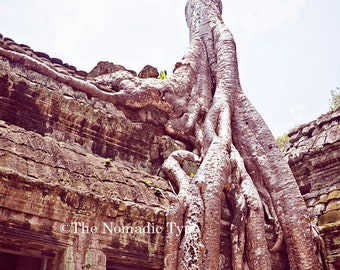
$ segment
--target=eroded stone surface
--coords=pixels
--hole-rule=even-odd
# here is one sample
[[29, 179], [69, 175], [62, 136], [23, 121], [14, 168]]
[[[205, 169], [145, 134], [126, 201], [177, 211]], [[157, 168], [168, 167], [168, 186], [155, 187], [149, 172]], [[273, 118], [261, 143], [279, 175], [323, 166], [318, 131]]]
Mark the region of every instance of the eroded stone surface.
[[101, 61], [86, 75], [89, 77], [97, 77], [101, 75], [113, 73], [119, 71], [127, 71], [131, 73], [131, 74], [135, 76], [137, 75], [135, 71], [129, 70], [127, 70], [124, 66], [120, 65], [116, 65], [111, 62], [105, 61]]
[[[5, 57], [0, 57], [1, 68], [0, 73], [0, 118], [9, 123], [17, 125], [27, 130], [33, 131], [39, 134], [53, 137], [60, 141], [76, 143], [98, 155], [112, 158], [117, 161], [128, 161], [138, 168], [154, 173], [159, 169], [159, 153], [158, 149], [161, 138], [164, 134], [163, 126], [158, 124], [162, 119], [162, 113], [153, 110], [143, 109], [136, 111], [122, 110], [117, 108], [110, 103], [94, 98], [89, 98], [83, 93], [73, 90], [70, 86], [59, 83], [52, 79], [27, 69], [21, 65], [8, 61]], [[145, 120], [153, 118], [153, 123]]]
[[158, 72], [157, 68], [154, 67], [150, 65], [146, 65], [140, 72], [138, 75], [140, 78], [157, 78], [159, 76], [159, 72]]
[[[177, 145], [178, 149], [185, 148], [184, 144], [175, 141], [164, 135], [163, 127], [157, 123], [162, 120], [162, 114], [154, 110], [142, 109], [138, 111], [131, 111], [116, 107], [110, 103], [89, 97], [66, 84], [40, 74], [21, 63], [14, 62], [4, 56], [0, 56], [0, 225], [0, 249], [10, 253], [41, 258], [41, 264], [46, 263], [49, 269], [162, 269], [166, 211], [170, 201], [176, 201], [175, 195], [167, 180], [158, 176], [162, 162], [170, 146]], [[18, 45], [11, 40], [0, 37], [0, 48], [26, 54], [56, 71], [86, 81], [92, 81], [91, 77], [115, 71], [120, 68], [103, 62], [90, 74], [79, 72], [73, 67], [43, 53], [35, 52], [26, 45]]]
[[334, 269], [339, 269], [340, 265], [340, 107], [335, 111], [329, 112], [321, 116], [316, 120], [301, 126], [290, 133], [290, 145], [285, 155], [298, 183], [305, 200], [313, 222], [319, 229], [327, 247], [328, 259]]
[[[78, 252], [80, 245], [77, 241], [94, 242], [95, 247], [93, 251], [85, 249], [80, 252], [93, 252], [98, 257], [105, 250], [108, 259], [116, 257], [124, 264], [124, 257], [129, 255], [126, 263], [132, 261], [146, 267], [158, 269], [162, 269], [162, 250], [166, 209], [169, 201], [173, 196], [167, 181], [136, 169], [130, 165], [112, 161], [108, 165], [103, 157], [97, 156], [76, 144], [67, 144], [47, 136], [42, 136], [34, 132], [26, 130], [0, 121], [0, 178], [1, 229], [2, 233], [0, 238], [2, 247], [9, 247], [13, 250], [25, 251], [25, 246], [13, 240], [18, 237], [36, 250], [55, 258], [67, 249], [77, 249], [75, 253], [83, 259], [78, 260], [72, 259], [75, 264], [86, 265], [86, 256]], [[111, 228], [129, 226], [135, 227], [158, 226], [163, 229], [158, 233], [131, 233], [111, 232], [105, 228], [105, 224]], [[75, 229], [73, 222], [77, 222], [78, 233], [66, 233], [62, 230]], [[88, 229], [93, 226], [97, 226], [98, 232], [89, 234]], [[163, 194], [156, 194], [154, 186], [161, 188]], [[106, 260], [103, 259], [102, 269], [106, 269]], [[146, 185], [145, 180], [152, 181], [151, 185]], [[131, 249], [135, 251], [135, 255], [130, 253]], [[99, 262], [95, 259], [94, 266]], [[153, 262], [145, 265], [148, 260]]]

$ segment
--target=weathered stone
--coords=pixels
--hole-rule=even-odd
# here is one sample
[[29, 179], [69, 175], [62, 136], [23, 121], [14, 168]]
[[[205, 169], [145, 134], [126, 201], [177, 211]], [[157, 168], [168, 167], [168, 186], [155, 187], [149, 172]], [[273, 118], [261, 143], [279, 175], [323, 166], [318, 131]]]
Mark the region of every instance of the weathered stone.
[[[110, 166], [105, 166], [103, 157], [96, 156], [80, 147], [59, 142], [50, 137], [44, 137], [38, 134], [15, 126], [8, 125], [1, 120], [0, 131], [1, 148], [0, 155], [0, 203], [2, 207], [1, 230], [4, 234], [0, 236], [0, 243], [6, 243], [6, 249], [15, 249], [25, 253], [24, 249], [15, 241], [16, 237], [35, 245], [41, 254], [49, 253], [51, 257], [49, 263], [61, 266], [63, 262], [59, 258], [67, 255], [69, 259], [63, 259], [65, 264], [69, 266], [74, 265], [78, 267], [99, 265], [94, 269], [106, 269], [105, 254], [109, 257], [111, 252], [118, 257], [121, 265], [127, 265], [136, 258], [140, 264], [149, 267], [148, 260], [153, 260], [152, 266], [158, 269], [162, 269], [162, 250], [158, 247], [163, 241], [163, 231], [157, 234], [122, 232], [124, 226], [145, 227], [150, 224], [164, 228], [164, 215], [169, 199], [173, 196], [167, 182], [162, 179], [137, 170], [130, 166], [111, 161]], [[144, 184], [145, 179], [149, 179], [161, 187], [166, 197], [158, 197], [152, 189]], [[135, 251], [127, 257], [129, 250], [121, 251], [121, 247], [128, 245]], [[99, 241], [94, 248], [86, 249], [88, 241]], [[97, 228], [96, 236], [99, 240], [95, 240], [90, 228]], [[76, 231], [68, 233], [63, 231], [71, 228]], [[17, 229], [17, 237], [10, 233]], [[150, 215], [141, 215], [146, 211], [150, 211]], [[156, 238], [157, 248], [152, 247]], [[87, 242], [82, 246], [80, 240]], [[144, 259], [140, 261], [140, 253]], [[66, 246], [68, 251], [63, 251]], [[112, 231], [116, 227], [116, 232]]]
[[154, 67], [150, 65], [146, 65], [140, 72], [138, 75], [138, 77], [143, 78], [157, 78], [159, 76], [159, 72], [158, 72], [157, 68]]
[[326, 245], [328, 260], [331, 264], [332, 269], [338, 269], [340, 265], [340, 232], [339, 228], [340, 224], [340, 116], [340, 107], [335, 111], [329, 112], [321, 116], [316, 120], [299, 127], [288, 135], [292, 137], [290, 147], [285, 154], [291, 168], [307, 204], [309, 210], [314, 224], [317, 224]]
[[113, 73], [119, 71], [128, 71], [134, 75], [135, 76], [136, 76], [136, 72], [129, 70], [127, 70], [124, 66], [120, 65], [116, 65], [111, 62], [105, 61], [101, 61], [86, 75], [89, 77], [97, 77], [101, 75]]
[[[93, 98], [89, 99], [86, 95], [80, 92], [75, 92], [68, 86], [59, 83], [50, 78], [45, 77], [33, 71], [23, 69], [20, 65], [16, 65], [3, 58], [0, 58], [1, 69], [0, 74], [0, 118], [8, 122], [43, 135], [49, 135], [59, 140], [78, 144], [101, 156], [110, 157], [116, 160], [128, 161], [138, 168], [142, 168], [150, 172], [157, 171], [159, 164], [152, 165], [156, 161], [154, 149], [158, 149], [158, 144], [164, 133], [163, 128], [157, 124], [156, 118], [148, 124], [143, 122], [145, 118], [157, 112], [150, 112], [146, 109], [142, 109], [139, 113], [135, 111], [121, 110], [106, 102]], [[131, 121], [125, 115], [134, 117]], [[159, 113], [158, 118], [163, 114]]]
[[[0, 213], [0, 250], [21, 255], [14, 260], [25, 260], [40, 269], [42, 264], [46, 263], [48, 269], [104, 269], [108, 268], [131, 269], [138, 267], [142, 269], [163, 269], [163, 255], [165, 215], [170, 200], [175, 201], [172, 189], [166, 180], [156, 175], [163, 159], [160, 144], [165, 131], [156, 122], [160, 120], [149, 119], [148, 124], [143, 121], [154, 114], [144, 109], [139, 112], [135, 112], [118, 109], [110, 103], [87, 97], [84, 93], [75, 91], [70, 86], [38, 73], [20, 64], [0, 55]], [[4, 48], [13, 47], [17, 52], [29, 54], [59, 73], [79, 75], [86, 81], [86, 73], [81, 72], [57, 59], [25, 49], [9, 40], [1, 40]], [[23, 255], [33, 256], [38, 258], [36, 263]], [[0, 268], [4, 257], [0, 251]], [[146, 179], [154, 184], [150, 186], [145, 184]], [[155, 191], [155, 187], [162, 191], [161, 195]], [[135, 116], [131, 119], [125, 115]]]

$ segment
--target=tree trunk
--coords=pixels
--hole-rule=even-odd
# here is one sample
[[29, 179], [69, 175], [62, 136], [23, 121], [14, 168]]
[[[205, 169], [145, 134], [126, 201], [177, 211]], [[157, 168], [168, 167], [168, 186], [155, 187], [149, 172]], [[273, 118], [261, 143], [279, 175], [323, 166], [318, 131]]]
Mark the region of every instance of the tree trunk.
[[[194, 199], [204, 203], [200, 209], [187, 207], [187, 214], [183, 216], [186, 227], [197, 225], [197, 233], [188, 237], [183, 237], [180, 243], [172, 243], [167, 252], [180, 248], [179, 256], [166, 264], [166, 269], [219, 269], [219, 243], [221, 207], [220, 203], [223, 191], [229, 195], [234, 215], [231, 226], [232, 256], [232, 269], [271, 269], [270, 255], [265, 238], [264, 223], [264, 215], [261, 200], [271, 211], [279, 241], [270, 250], [275, 253], [283, 237], [286, 243], [291, 269], [318, 269], [318, 258], [314, 251], [314, 244], [308, 212], [295, 180], [287, 164], [284, 160], [269, 129], [242, 91], [239, 83], [236, 48], [232, 35], [223, 23], [221, 17], [222, 5], [220, 1], [204, 0], [189, 0], [186, 9], [186, 18], [190, 30], [191, 48], [196, 58], [192, 65], [196, 82], [193, 86], [185, 110], [180, 118], [172, 119], [171, 134], [185, 140], [192, 134], [191, 142], [202, 161], [196, 174], [193, 179], [186, 179], [189, 183], [189, 191], [186, 184], [186, 198], [183, 204], [189, 206]], [[170, 174], [172, 168], [165, 165], [164, 169], [172, 180], [183, 179], [180, 174]], [[192, 243], [192, 237], [200, 237]]]
[[[167, 223], [185, 227], [181, 236], [174, 231], [168, 231], [166, 237], [164, 269], [223, 269], [220, 264], [221, 200], [225, 194], [232, 209], [231, 232], [231, 269], [272, 269], [270, 257], [270, 252], [276, 252], [284, 237], [291, 269], [319, 270], [318, 257], [314, 250], [314, 240], [307, 209], [295, 180], [287, 164], [284, 160], [269, 129], [242, 91], [239, 81], [236, 48], [232, 35], [222, 21], [222, 5], [220, 0], [189, 0], [186, 7], [186, 18], [190, 33], [190, 48], [184, 58], [177, 64], [173, 75], [168, 80], [150, 79], [141, 79], [123, 71], [98, 77], [96, 82], [90, 84], [57, 72], [39, 61], [15, 52], [0, 50], [0, 54], [26, 65], [61, 82], [65, 82], [89, 95], [110, 101], [117, 105], [136, 109], [148, 106], [154, 107], [167, 115], [169, 121], [163, 125], [169, 135], [190, 145], [191, 151], [180, 150], [171, 153], [163, 165], [163, 171], [178, 189], [178, 201], [172, 203], [167, 218]], [[277, 236], [277, 243], [272, 247], [268, 247], [265, 235], [265, 214], [274, 225]], [[197, 164], [198, 169], [194, 176], [186, 173], [182, 166], [185, 160]]]

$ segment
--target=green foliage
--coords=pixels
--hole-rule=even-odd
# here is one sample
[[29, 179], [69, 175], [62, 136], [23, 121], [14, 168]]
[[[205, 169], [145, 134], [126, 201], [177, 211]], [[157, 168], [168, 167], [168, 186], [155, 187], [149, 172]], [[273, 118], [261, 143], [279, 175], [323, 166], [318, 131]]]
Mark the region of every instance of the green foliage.
[[[336, 89], [335, 90], [331, 90], [331, 97], [329, 100], [329, 109], [334, 111], [335, 110], [339, 107], [340, 107], [340, 87], [336, 87]], [[288, 132], [276, 138], [276, 141], [280, 150], [283, 151], [284, 151], [289, 142]], [[289, 131], [291, 131], [297, 128], [297, 126], [296, 126]]]
[[[331, 97], [329, 100], [329, 109], [333, 111], [340, 107], [340, 87], [336, 87], [336, 89], [330, 91], [331, 95]], [[276, 138], [276, 141], [280, 150], [283, 152], [287, 145], [288, 145], [289, 141], [288, 133], [286, 133]], [[295, 128], [291, 129], [292, 130]]]
[[105, 163], [109, 163], [112, 162], [113, 159], [111, 158], [105, 158], [104, 161]]
[[283, 151], [284, 151], [284, 150], [288, 144], [289, 142], [289, 140], [288, 133], [286, 133], [276, 138], [276, 141], [280, 150]]
[[148, 179], [145, 179], [144, 182], [146, 185], [151, 186], [152, 185], [152, 181]]
[[336, 110], [340, 105], [340, 88], [338, 87], [336, 87], [336, 90], [331, 90], [331, 99], [329, 100], [330, 104], [329, 107], [330, 110]]
[[158, 78], [164, 80], [168, 79], [167, 75], [167, 71], [165, 70], [163, 71], [161, 71]]
[[104, 166], [107, 168], [111, 166], [111, 163], [113, 159], [111, 158], [105, 158], [104, 161]]

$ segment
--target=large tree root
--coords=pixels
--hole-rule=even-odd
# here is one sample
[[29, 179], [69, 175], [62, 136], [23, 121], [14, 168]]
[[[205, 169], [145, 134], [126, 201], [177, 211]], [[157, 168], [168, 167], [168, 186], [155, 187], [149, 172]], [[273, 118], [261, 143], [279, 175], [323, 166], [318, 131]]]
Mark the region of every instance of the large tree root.
[[[200, 54], [197, 82], [192, 89], [187, 111], [182, 117], [172, 120], [172, 133], [178, 137], [189, 136], [193, 133], [196, 140], [192, 142], [201, 158], [202, 162], [192, 182], [200, 191], [186, 194], [194, 194], [203, 201], [202, 210], [187, 208], [183, 223], [187, 224], [189, 220], [198, 222], [199, 218], [192, 219], [193, 213], [201, 213], [204, 222], [201, 226], [202, 242], [190, 242], [190, 237], [181, 239], [180, 247], [188, 243], [199, 254], [199, 250], [204, 250], [202, 263], [199, 267], [187, 263], [186, 254], [179, 254], [178, 261], [179, 269], [219, 269], [220, 202], [223, 190], [227, 193], [233, 209], [231, 229], [232, 247], [232, 269], [271, 269], [269, 248], [273, 253], [278, 250], [285, 234], [291, 269], [317, 269], [317, 258], [313, 251], [313, 238], [306, 208], [294, 178], [277, 148], [276, 144], [265, 123], [245, 97], [239, 84], [235, 43], [228, 29], [224, 26], [219, 13], [221, 1], [193, 0], [188, 2], [186, 13], [192, 41], [192, 49]], [[275, 227], [277, 240], [273, 247], [268, 248], [265, 236], [265, 221], [263, 205], [266, 205], [267, 215]], [[179, 182], [180, 174], [168, 176], [175, 182]], [[200, 93], [205, 100], [204, 108], [198, 102]], [[187, 196], [185, 205], [194, 198]], [[191, 184], [189, 190], [194, 188]]]

